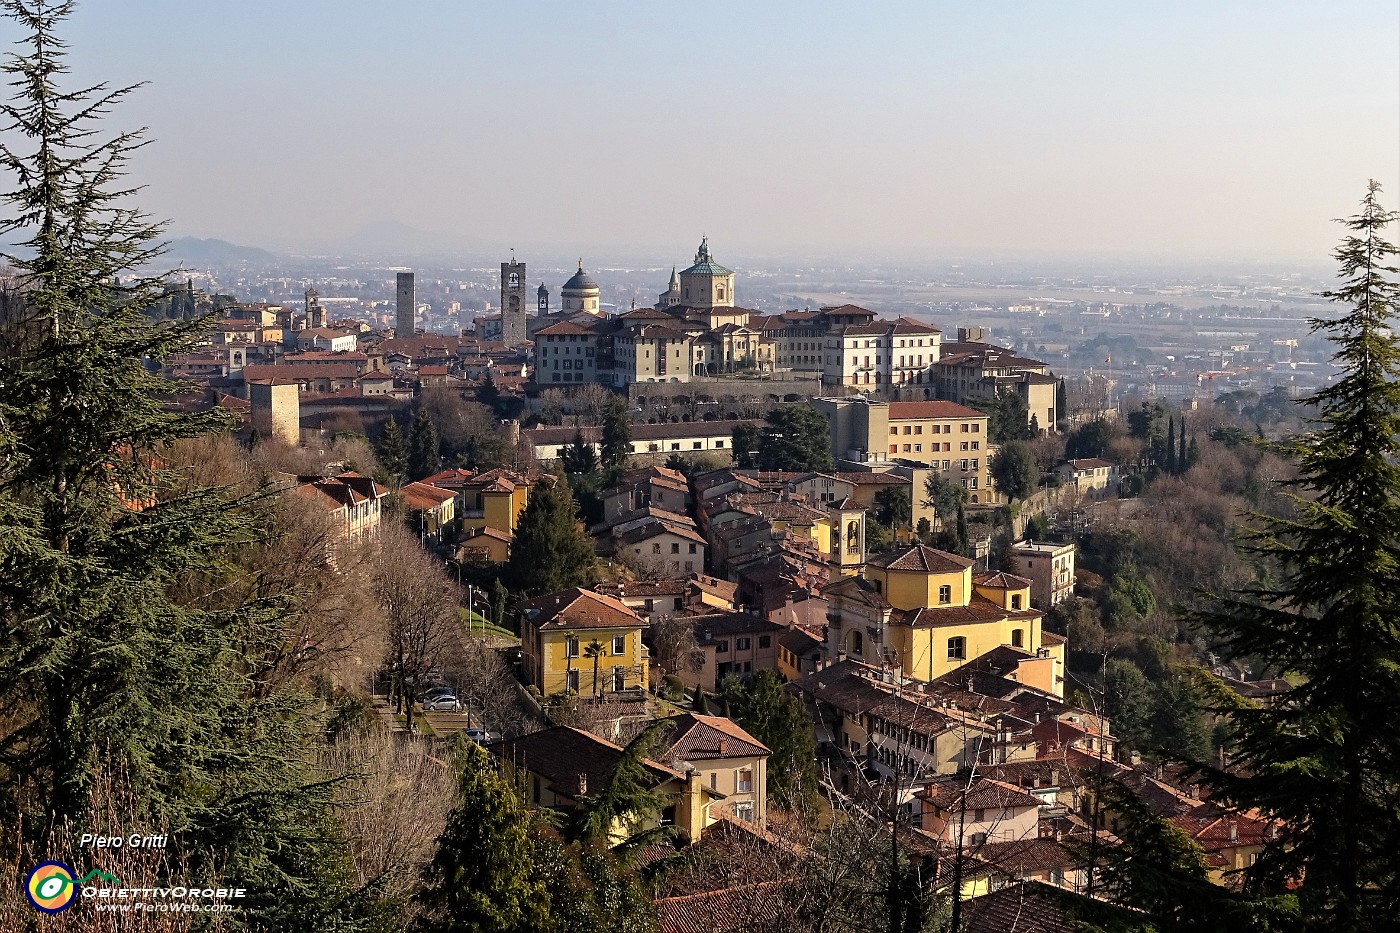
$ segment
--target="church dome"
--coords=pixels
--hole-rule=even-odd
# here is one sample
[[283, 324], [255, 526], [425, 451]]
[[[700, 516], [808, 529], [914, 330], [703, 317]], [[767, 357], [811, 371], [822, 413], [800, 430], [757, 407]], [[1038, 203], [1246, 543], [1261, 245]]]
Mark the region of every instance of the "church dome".
[[600, 290], [596, 281], [584, 271], [580, 259], [578, 271], [563, 285], [563, 291], [574, 291], [578, 292], [587, 291], [596, 292]]

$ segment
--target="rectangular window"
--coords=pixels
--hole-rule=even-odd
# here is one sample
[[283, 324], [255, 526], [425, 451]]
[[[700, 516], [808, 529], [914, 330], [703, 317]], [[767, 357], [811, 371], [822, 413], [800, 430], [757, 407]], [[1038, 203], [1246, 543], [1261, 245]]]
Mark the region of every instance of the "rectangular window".
[[753, 769], [745, 768], [738, 771], [737, 791], [741, 793], [749, 793], [753, 792]]
[[565, 638], [565, 652], [567, 658], [577, 658], [579, 655], [579, 641], [577, 637], [572, 635]]
[[569, 669], [566, 675], [566, 690], [572, 691], [577, 693], [579, 689], [579, 670], [575, 669]]
[[[1011, 641], [1013, 647], [1019, 648], [1024, 647], [1024, 629], [1013, 629]], [[1012, 610], [1020, 609], [1020, 594], [1012, 596]]]
[[965, 451], [969, 450], [969, 442], [963, 441], [960, 445], [960, 450]]
[[765, 635], [760, 635], [758, 641], [758, 645], [760, 649], [768, 649], [771, 645], [771, 636]]
[[916, 443], [914, 446], [914, 452], [922, 452], [922, 445]]
[[961, 433], [969, 433], [969, 424], [963, 423], [960, 427]]
[[670, 553], [675, 554], [680, 554], [680, 547], [679, 543], [672, 543], [670, 546]]
[[948, 655], [948, 660], [966, 660], [966, 637], [957, 636], [948, 639], [947, 646]]
[[940, 604], [947, 604], [951, 603], [951, 586], [947, 585], [943, 585], [939, 587], [938, 596], [938, 600]]
[[911, 452], [911, 444], [907, 443], [903, 445], [903, 452]]
[[747, 637], [740, 637], [736, 639], [736, 650], [743, 651], [750, 650], [752, 642], [751, 638]]
[[612, 640], [612, 654], [620, 656], [626, 654], [626, 635], [617, 635]]
[[693, 554], [697, 554], [697, 545], [692, 542], [688, 544], [688, 553]]
[[889, 431], [890, 435], [897, 435], [899, 432], [898, 426], [892, 426]]
[[658, 542], [652, 544], [652, 553], [660, 555], [661, 551], [661, 544]]
[[720, 640], [716, 646], [716, 654], [727, 654], [729, 651], [729, 644], [728, 640]]
[[914, 432], [917, 435], [921, 435], [923, 432], [923, 425], [916, 425]]

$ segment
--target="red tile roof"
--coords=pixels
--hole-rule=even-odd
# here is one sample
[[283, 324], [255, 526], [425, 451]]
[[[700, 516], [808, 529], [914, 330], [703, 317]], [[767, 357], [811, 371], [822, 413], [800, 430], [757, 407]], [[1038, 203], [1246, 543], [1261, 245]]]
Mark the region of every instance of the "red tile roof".
[[675, 725], [666, 750], [658, 754], [659, 758], [673, 763], [679, 771], [682, 761], [704, 761], [728, 758], [764, 757], [771, 754], [769, 749], [729, 718], [686, 713], [670, 719]]
[[561, 592], [518, 603], [519, 610], [529, 616], [530, 611], [537, 611], [533, 624], [541, 630], [551, 630], [599, 628], [639, 628], [647, 626], [648, 622], [616, 598], [576, 587]]
[[950, 401], [935, 400], [929, 401], [889, 402], [888, 420], [963, 418], [987, 418], [987, 414]]
[[974, 565], [975, 561], [953, 554], [922, 545], [914, 545], [903, 551], [879, 556], [870, 560], [869, 565], [893, 571], [911, 571], [931, 573], [944, 573], [959, 572]]

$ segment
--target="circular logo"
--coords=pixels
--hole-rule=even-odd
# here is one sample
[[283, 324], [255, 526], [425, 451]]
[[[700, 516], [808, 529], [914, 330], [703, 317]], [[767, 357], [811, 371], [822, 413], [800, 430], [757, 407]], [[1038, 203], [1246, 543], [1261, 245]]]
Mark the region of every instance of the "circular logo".
[[71, 906], [76, 893], [76, 887], [73, 873], [70, 867], [61, 862], [52, 861], [43, 863], [31, 870], [26, 879], [26, 893], [32, 905], [39, 911], [52, 914], [60, 912]]

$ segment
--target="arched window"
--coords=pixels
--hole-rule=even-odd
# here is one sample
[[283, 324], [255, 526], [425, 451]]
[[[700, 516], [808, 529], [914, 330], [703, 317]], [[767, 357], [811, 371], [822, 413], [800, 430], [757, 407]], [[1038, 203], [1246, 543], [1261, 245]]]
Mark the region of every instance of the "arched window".
[[863, 633], [858, 630], [853, 630], [851, 634], [850, 644], [851, 648], [851, 653], [863, 656]]
[[[1013, 647], [1021, 648], [1024, 647], [1024, 630], [1019, 628], [1012, 631], [1011, 643]], [[1013, 597], [1013, 601], [1019, 602], [1019, 597]]]

